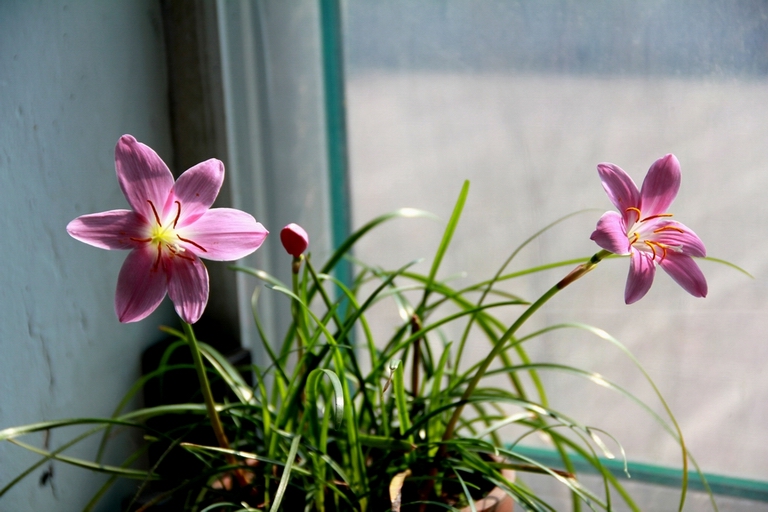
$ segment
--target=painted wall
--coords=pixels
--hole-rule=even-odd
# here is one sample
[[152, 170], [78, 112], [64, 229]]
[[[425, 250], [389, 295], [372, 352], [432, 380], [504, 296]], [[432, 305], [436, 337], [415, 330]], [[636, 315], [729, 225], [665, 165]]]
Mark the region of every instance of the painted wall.
[[[167, 83], [159, 3], [151, 0], [67, 1], [6, 0], [0, 3], [0, 270], [0, 428], [55, 418], [107, 416], [140, 372], [140, 351], [161, 337], [156, 325], [174, 320], [167, 300], [154, 315], [139, 324], [119, 325], [112, 304], [117, 275], [125, 254], [91, 248], [70, 238], [64, 229], [68, 221], [81, 214], [128, 207], [115, 180], [113, 149], [120, 134], [131, 133], [170, 160], [171, 153], [167, 101]], [[0, 510], [81, 510], [106, 477], [56, 463], [52, 477], [43, 486], [39, 482], [48, 465], [38, 468], [20, 485], [0, 499]], [[0, 489], [38, 458], [17, 447], [6, 443], [0, 444]], [[120, 493], [130, 492], [131, 482], [104, 498], [103, 510], [117, 510]], [[55, 431], [48, 440], [54, 448], [77, 434], [73, 431]], [[93, 458], [97, 443], [88, 442], [67, 453]], [[111, 457], [113, 464], [130, 450], [130, 443], [117, 441], [120, 447]], [[43, 435], [31, 435], [25, 441], [40, 445]]]

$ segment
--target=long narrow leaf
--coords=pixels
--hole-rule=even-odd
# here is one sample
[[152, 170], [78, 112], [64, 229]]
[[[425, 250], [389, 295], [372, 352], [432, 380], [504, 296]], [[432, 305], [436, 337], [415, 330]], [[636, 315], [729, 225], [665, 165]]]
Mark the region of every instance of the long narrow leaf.
[[10, 442], [37, 454], [96, 472], [100, 472], [127, 478], [138, 479], [155, 479], [159, 477], [145, 471], [95, 463], [81, 459], [42, 449], [14, 439], [9, 439]]
[[397, 218], [417, 218], [419, 217], [437, 220], [438, 218], [432, 213], [412, 208], [403, 208], [380, 216], [367, 223], [349, 236], [342, 245], [340, 245], [325, 265], [321, 268], [321, 273], [329, 273], [341, 259], [358, 240], [372, 229], [385, 222]]
[[430, 269], [426, 292], [430, 290], [448, 247], [449, 246], [463, 210], [469, 190], [469, 181], [465, 180], [447, 225]]
[[276, 512], [280, 510], [280, 505], [284, 496], [293, 468], [293, 466], [301, 439], [301, 435], [296, 435], [293, 440], [286, 461], [282, 476], [281, 477], [270, 512]]
[[344, 414], [344, 399], [342, 386], [338, 376], [333, 371], [325, 369], [315, 369], [308, 375], [306, 387], [307, 397], [307, 402], [309, 407], [316, 407], [318, 394], [318, 388], [319, 380], [323, 375], [327, 376], [333, 387], [335, 400], [333, 406], [333, 413], [334, 423], [337, 428], [342, 425]]

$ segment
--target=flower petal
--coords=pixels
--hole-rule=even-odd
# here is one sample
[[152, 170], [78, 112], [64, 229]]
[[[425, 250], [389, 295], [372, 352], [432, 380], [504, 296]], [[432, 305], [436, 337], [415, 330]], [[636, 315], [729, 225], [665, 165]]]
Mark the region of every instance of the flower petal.
[[73, 238], [93, 246], [104, 249], [131, 249], [137, 247], [138, 243], [136, 239], [145, 237], [144, 231], [147, 224], [141, 216], [130, 210], [114, 210], [81, 216], [69, 222], [66, 229]]
[[156, 254], [148, 244], [132, 251], [125, 260], [118, 277], [115, 304], [115, 308], [119, 321], [124, 323], [142, 320], [155, 310], [165, 296], [167, 288], [167, 278], [161, 267], [155, 267]]
[[673, 253], [661, 260], [659, 264], [682, 288], [695, 297], [706, 297], [708, 290], [706, 279], [702, 272], [696, 263], [691, 257], [684, 254], [677, 253]]
[[196, 323], [203, 313], [207, 303], [209, 292], [209, 280], [207, 270], [203, 263], [197, 258], [191, 259], [176, 257], [170, 261], [168, 268], [169, 276], [168, 293], [174, 304], [177, 314], [186, 322], [190, 324]]
[[621, 215], [617, 212], [609, 211], [602, 215], [598, 222], [595, 230], [589, 238], [594, 241], [602, 248], [616, 254], [625, 255], [629, 253], [629, 241], [626, 232], [625, 224]]
[[202, 247], [204, 251], [195, 246], [185, 245], [185, 248], [203, 258], [220, 261], [228, 261], [243, 258], [260, 247], [269, 232], [249, 214], [236, 209], [224, 208], [217, 208], [209, 210], [193, 224], [179, 231], [179, 236], [194, 241], [196, 246]]
[[666, 213], [671, 204], [679, 191], [681, 180], [681, 174], [679, 160], [672, 154], [668, 154], [652, 164], [643, 182], [640, 195], [641, 199], [641, 209], [644, 217]]
[[604, 189], [612, 202], [626, 220], [626, 209], [632, 207], [639, 208], [640, 197], [640, 193], [636, 185], [630, 176], [618, 166], [610, 163], [600, 163], [597, 167], [600, 178]]
[[706, 249], [700, 238], [689, 228], [681, 223], [674, 221], [662, 220], [655, 229], [654, 240], [678, 250], [684, 254], [696, 257], [702, 257], [706, 256]]
[[638, 301], [647, 293], [651, 286], [655, 275], [655, 265], [651, 256], [643, 252], [635, 250], [630, 254], [630, 267], [625, 289], [625, 304], [631, 304]]
[[174, 183], [173, 177], [167, 166], [154, 150], [139, 142], [132, 135], [123, 135], [118, 142], [115, 149], [116, 172], [119, 184], [128, 202], [133, 209], [144, 216], [147, 220], [151, 220], [154, 214], [148, 200], [152, 202], [157, 209], [163, 208]]
[[164, 209], [166, 213], [172, 208], [175, 212], [174, 200], [180, 201], [182, 208], [178, 223], [179, 228], [193, 223], [209, 209], [218, 195], [224, 179], [224, 164], [218, 159], [209, 159], [190, 168], [180, 176], [173, 187], [172, 193], [169, 197]]

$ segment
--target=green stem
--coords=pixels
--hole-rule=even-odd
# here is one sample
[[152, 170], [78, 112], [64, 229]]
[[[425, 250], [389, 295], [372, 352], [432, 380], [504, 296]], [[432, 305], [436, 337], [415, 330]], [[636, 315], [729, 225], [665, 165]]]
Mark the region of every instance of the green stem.
[[[418, 337], [413, 344], [413, 353], [411, 387], [414, 398], [418, 397], [419, 393], [419, 376], [421, 361], [420, 362], [421, 350], [421, 341], [422, 337]], [[411, 318], [411, 332], [414, 334], [421, 330], [421, 323], [419, 318], [415, 313]]]
[[[302, 330], [306, 324], [300, 316], [302, 313], [300, 309], [293, 301], [291, 304], [291, 309], [296, 327], [296, 336], [298, 359], [301, 360], [303, 356], [303, 348], [302, 337], [298, 331]], [[292, 291], [297, 296], [301, 296], [299, 288], [299, 273], [303, 254], [298, 257], [294, 257], [292, 263]]]
[[297, 257], [293, 257], [292, 264], [292, 274], [297, 277], [300, 271], [301, 263], [304, 257], [303, 254]]
[[[209, 419], [219, 446], [223, 449], [230, 450], [230, 445], [226, 435], [219, 415], [215, 403], [205, 369], [198, 343], [191, 325], [182, 320], [182, 325], [188, 341], [194, 364], [198, 377], [201, 390]], [[247, 482], [244, 476], [240, 470], [236, 470], [235, 475], [238, 481], [241, 486], [246, 486]], [[229, 465], [237, 465], [238, 463], [233, 454], [227, 453], [225, 457]]]
[[[590, 271], [603, 259], [611, 253], [605, 249], [597, 253], [587, 262], [577, 267], [555, 285], [545, 292], [542, 296], [529, 306], [496, 343], [491, 351], [479, 367], [461, 397], [459, 404], [456, 408], [447, 425], [443, 437], [444, 442], [451, 439], [466, 402], [472, 394], [493, 361], [504, 349], [507, 342], [528, 319], [550, 299], [561, 290]], [[441, 455], [445, 455], [447, 444], [443, 444], [441, 448]]]

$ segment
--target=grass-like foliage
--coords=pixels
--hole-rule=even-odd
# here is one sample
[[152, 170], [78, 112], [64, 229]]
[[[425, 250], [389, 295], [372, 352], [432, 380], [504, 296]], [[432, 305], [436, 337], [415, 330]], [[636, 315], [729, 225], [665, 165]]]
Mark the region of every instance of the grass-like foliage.
[[[83, 418], [35, 424], [0, 431], [0, 440], [11, 442], [41, 455], [40, 461], [0, 489], [0, 497], [25, 476], [54, 460], [107, 474], [107, 481], [85, 510], [92, 510], [117, 478], [136, 479], [138, 490], [128, 510], [244, 511], [249, 510], [290, 511], [483, 510], [480, 500], [495, 487], [514, 500], [518, 509], [547, 511], [555, 509], [526, 485], [527, 474], [546, 475], [571, 491], [573, 510], [612, 510], [616, 505], [638, 511], [638, 506], [617, 477], [600, 464], [607, 457], [624, 457], [620, 443], [595, 425], [586, 425], [550, 407], [540, 372], [558, 371], [584, 378], [585, 385], [603, 386], [626, 396], [628, 406], [637, 402], [680, 444], [682, 475], [687, 476], [690, 457], [675, 419], [648, 376], [626, 348], [604, 331], [580, 324], [555, 325], [533, 332], [519, 329], [550, 298], [597, 265], [608, 253], [511, 272], [506, 268], [521, 249], [547, 229], [557, 228], [557, 221], [518, 246], [494, 277], [460, 288], [438, 278], [441, 262], [449, 248], [469, 190], [466, 182], [426, 274], [415, 272], [412, 263], [396, 269], [369, 266], [351, 256], [355, 243], [392, 218], [429, 215], [408, 208], [375, 219], [358, 230], [320, 267], [306, 254], [294, 258], [292, 283], [283, 283], [259, 269], [236, 267], [260, 280], [253, 297], [253, 313], [269, 360], [238, 368], [210, 346], [196, 340], [191, 327], [165, 330], [178, 341], [169, 345], [158, 366], [136, 383], [110, 419]], [[622, 388], [589, 371], [566, 365], [532, 361], [525, 347], [543, 333], [553, 335], [566, 329], [582, 329], [621, 349], [655, 390], [660, 402], [648, 406]], [[174, 381], [193, 372], [197, 367], [215, 390], [215, 402], [192, 392], [188, 401], [124, 412], [124, 407], [147, 386]], [[281, 339], [267, 339], [257, 302], [266, 292], [289, 297], [293, 321]], [[141, 429], [146, 444], [118, 467], [100, 463], [105, 446], [117, 429]], [[566, 276], [536, 300], [527, 300], [508, 291], [511, 280], [564, 266]], [[78, 436], [54, 449], [31, 446], [20, 439], [24, 434], [79, 425]], [[517, 443], [533, 436], [546, 439], [562, 459], [557, 468], [516, 452]], [[395, 308], [401, 320], [385, 339], [375, 339], [368, 322], [373, 306]], [[102, 436], [102, 447], [91, 461], [66, 455], [68, 448], [91, 436]], [[586, 459], [603, 479], [599, 488], [587, 488], [574, 469], [573, 458]], [[333, 269], [340, 263], [354, 266], [353, 283], [343, 283], [334, 278]], [[203, 357], [200, 363], [175, 356], [188, 351], [188, 344]], [[678, 508], [682, 510], [688, 483], [683, 481]]]

